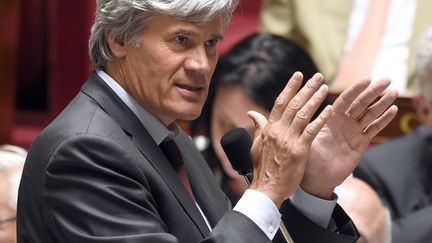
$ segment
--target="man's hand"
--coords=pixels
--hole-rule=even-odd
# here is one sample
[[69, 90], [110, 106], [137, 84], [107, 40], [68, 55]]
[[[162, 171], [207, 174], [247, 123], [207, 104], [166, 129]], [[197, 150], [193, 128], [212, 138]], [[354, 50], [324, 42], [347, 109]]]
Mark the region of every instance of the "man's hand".
[[382, 79], [373, 84], [370, 84], [370, 79], [364, 79], [342, 93], [336, 100], [333, 105], [333, 113], [316, 137], [311, 146], [311, 150], [303, 180], [300, 185], [301, 188], [312, 195], [325, 199], [330, 199], [334, 188], [342, 183], [348, 175], [350, 175], [359, 162], [363, 153], [367, 149], [372, 138], [386, 126], [387, 126], [396, 115], [397, 111], [397, 107], [392, 104], [397, 97], [397, 91], [387, 91], [377, 102], [373, 103], [387, 88], [391, 81], [387, 79]]
[[309, 123], [312, 116], [327, 95], [328, 87], [322, 84], [324, 77], [320, 74], [315, 74], [297, 94], [303, 79], [302, 73], [296, 72], [278, 97], [271, 112], [268, 121], [263, 115], [256, 112], [249, 112], [248, 114], [254, 121], [256, 128], [253, 145], [251, 150], [254, 169], [254, 178], [252, 182], [251, 188], [267, 195], [274, 202], [277, 207], [294, 192], [302, 179], [310, 149], [311, 144], [315, 137], [332, 114], [332, 109], [330, 106], [325, 109], [318, 118], [311, 123]]

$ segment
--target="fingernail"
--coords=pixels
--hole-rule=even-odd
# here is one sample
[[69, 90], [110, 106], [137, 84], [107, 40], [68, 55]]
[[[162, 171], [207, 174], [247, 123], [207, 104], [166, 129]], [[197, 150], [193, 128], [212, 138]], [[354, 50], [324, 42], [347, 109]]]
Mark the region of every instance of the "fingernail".
[[293, 76], [293, 79], [297, 81], [301, 80], [302, 76], [301, 72], [296, 71]]
[[322, 114], [323, 112], [324, 117], [328, 117], [332, 112], [332, 107], [331, 105], [327, 105], [323, 111]]
[[329, 87], [325, 84], [321, 85], [319, 92], [320, 91], [322, 93], [323, 93], [327, 92], [328, 88]]
[[313, 77], [313, 81], [317, 83], [321, 83], [323, 79], [323, 78], [322, 74], [318, 73], [316, 73]]

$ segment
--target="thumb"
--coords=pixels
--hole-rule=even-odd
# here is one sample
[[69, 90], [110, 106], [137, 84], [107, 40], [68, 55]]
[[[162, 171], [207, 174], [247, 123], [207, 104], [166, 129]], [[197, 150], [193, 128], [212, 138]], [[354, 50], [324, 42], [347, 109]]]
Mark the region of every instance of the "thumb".
[[258, 112], [254, 111], [250, 111], [246, 114], [253, 120], [255, 127], [254, 138], [258, 137], [262, 132], [262, 131], [267, 123], [267, 120], [265, 116]]

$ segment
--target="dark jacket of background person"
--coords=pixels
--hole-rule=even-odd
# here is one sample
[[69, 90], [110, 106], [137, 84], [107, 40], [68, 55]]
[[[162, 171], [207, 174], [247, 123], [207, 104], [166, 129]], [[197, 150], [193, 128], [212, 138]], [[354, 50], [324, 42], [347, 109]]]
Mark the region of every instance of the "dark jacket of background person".
[[393, 220], [392, 231], [392, 236], [393, 242], [410, 242], [417, 243], [430, 241], [432, 238], [432, 168], [431, 164], [432, 160], [432, 150], [431, 137], [423, 125], [409, 135], [396, 139], [390, 142], [372, 147], [365, 155], [357, 168], [354, 172], [354, 175], [364, 180], [376, 190], [390, 211]]

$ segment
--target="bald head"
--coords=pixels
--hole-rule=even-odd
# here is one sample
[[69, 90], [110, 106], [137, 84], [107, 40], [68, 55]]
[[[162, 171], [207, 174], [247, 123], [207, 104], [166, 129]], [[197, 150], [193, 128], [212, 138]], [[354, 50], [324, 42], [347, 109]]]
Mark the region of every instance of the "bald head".
[[358, 242], [377, 243], [390, 243], [391, 222], [389, 214], [387, 210], [383, 205], [375, 191], [367, 184], [361, 180], [353, 177], [347, 179], [335, 190], [338, 196], [338, 202], [347, 213], [350, 216], [360, 232], [362, 236]]

